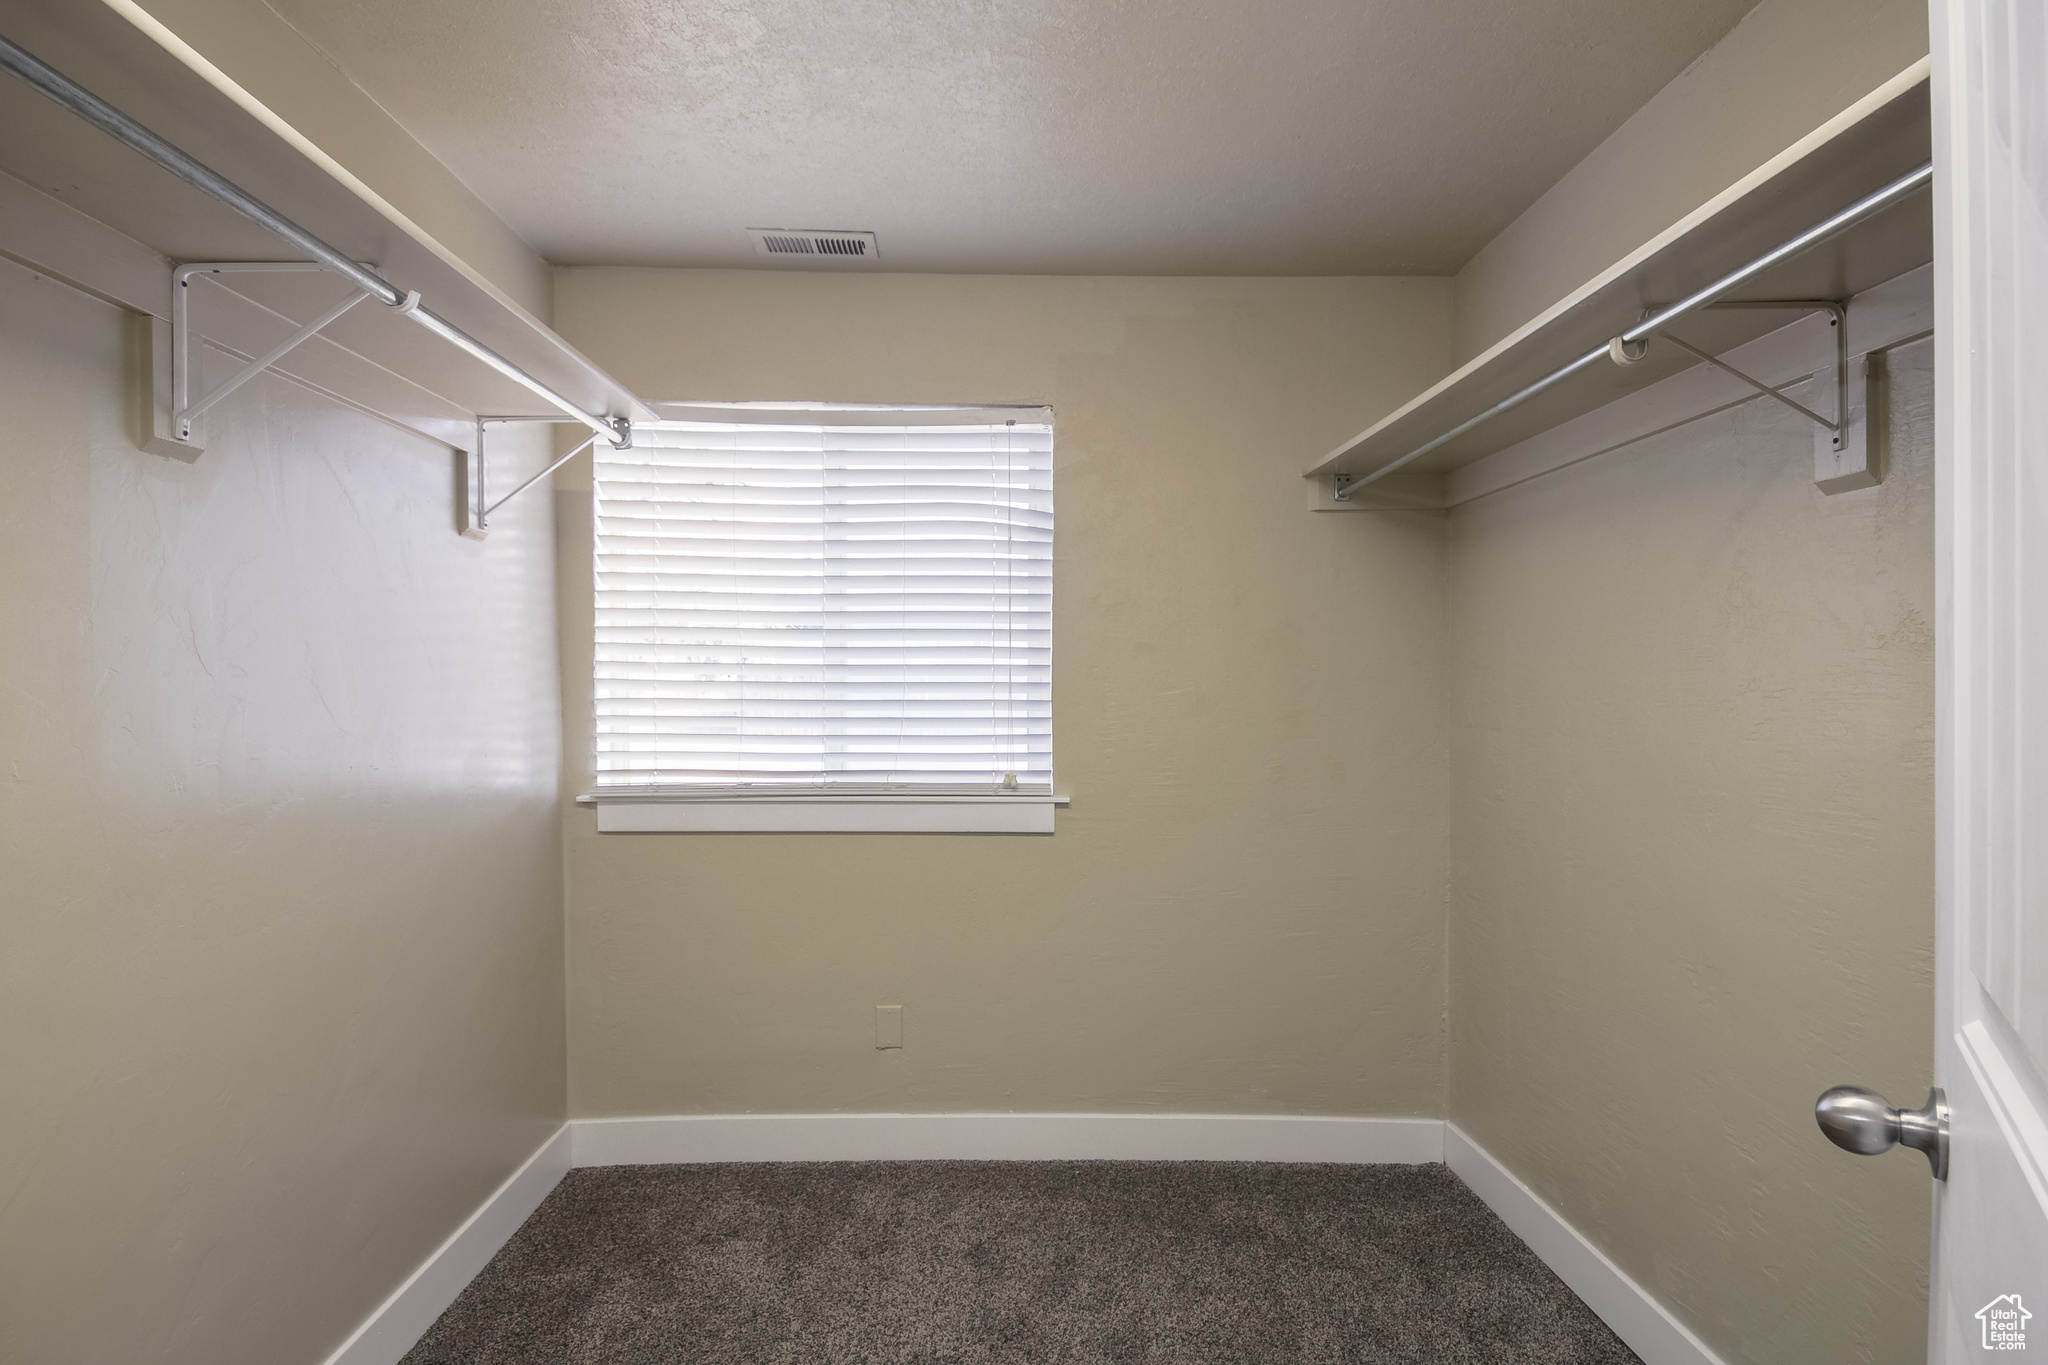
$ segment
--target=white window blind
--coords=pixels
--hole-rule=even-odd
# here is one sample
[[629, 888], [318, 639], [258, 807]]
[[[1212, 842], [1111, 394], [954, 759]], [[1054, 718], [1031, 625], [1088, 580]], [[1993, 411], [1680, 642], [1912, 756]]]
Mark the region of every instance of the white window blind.
[[1051, 782], [1052, 428], [1048, 409], [733, 410], [709, 409], [718, 418], [635, 426], [633, 448], [596, 453], [596, 770], [600, 790], [702, 794], [1046, 794]]

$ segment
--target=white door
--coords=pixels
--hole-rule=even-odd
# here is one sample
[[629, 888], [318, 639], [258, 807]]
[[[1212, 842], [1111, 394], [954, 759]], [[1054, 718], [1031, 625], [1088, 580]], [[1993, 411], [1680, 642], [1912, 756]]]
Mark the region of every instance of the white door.
[[1930, 1309], [1931, 1358], [1942, 1364], [2048, 1357], [2048, 4], [2041, 0], [1933, 0], [1935, 106], [1940, 614], [1936, 1083], [1946, 1090], [1952, 1121], [1949, 1179], [1936, 1186], [1934, 1272]]

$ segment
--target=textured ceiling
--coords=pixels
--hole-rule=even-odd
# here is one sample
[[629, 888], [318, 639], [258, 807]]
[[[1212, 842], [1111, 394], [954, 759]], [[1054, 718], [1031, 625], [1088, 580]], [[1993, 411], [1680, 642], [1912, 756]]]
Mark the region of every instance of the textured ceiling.
[[272, 4], [550, 259], [562, 263], [757, 265], [747, 226], [876, 231], [884, 269], [961, 272], [1312, 274], [1451, 272], [1732, 25], [1754, 0], [978, 0], [271, 0]]

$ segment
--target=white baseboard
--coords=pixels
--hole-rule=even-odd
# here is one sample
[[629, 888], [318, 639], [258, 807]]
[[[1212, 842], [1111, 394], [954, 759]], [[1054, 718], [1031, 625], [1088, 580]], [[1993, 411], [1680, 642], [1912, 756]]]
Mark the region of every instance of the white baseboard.
[[1648, 1365], [1724, 1365], [1720, 1358], [1654, 1298], [1502, 1164], [1453, 1124], [1447, 1124], [1444, 1138], [1445, 1162], [1566, 1284]]
[[567, 1125], [558, 1130], [400, 1285], [327, 1360], [326, 1365], [396, 1365], [571, 1169], [572, 1133]]
[[573, 1161], [576, 1166], [754, 1161], [933, 1160], [1218, 1160], [1411, 1164], [1441, 1161], [1443, 1124], [1437, 1119], [1199, 1115], [1065, 1114], [886, 1114], [720, 1115], [573, 1120]]
[[1205, 1160], [1412, 1164], [1443, 1161], [1648, 1365], [1723, 1365], [1710, 1349], [1514, 1175], [1454, 1126], [1437, 1119], [1212, 1115], [1050, 1114], [881, 1114], [703, 1115], [571, 1120], [533, 1155], [329, 1357], [325, 1365], [395, 1365], [573, 1167], [766, 1161], [963, 1160]]

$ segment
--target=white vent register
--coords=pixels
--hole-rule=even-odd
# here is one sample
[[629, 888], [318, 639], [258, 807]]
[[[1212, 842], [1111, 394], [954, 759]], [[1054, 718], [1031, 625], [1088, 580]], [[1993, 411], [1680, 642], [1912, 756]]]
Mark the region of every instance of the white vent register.
[[842, 409], [706, 406], [686, 410], [703, 418], [638, 425], [632, 449], [599, 451], [595, 466], [595, 801], [603, 829], [926, 829], [1003, 832], [1051, 830], [1052, 423], [1047, 409]]
[[786, 260], [831, 261], [856, 263], [879, 260], [877, 239], [873, 232], [750, 228], [746, 230], [754, 244], [757, 256]]

